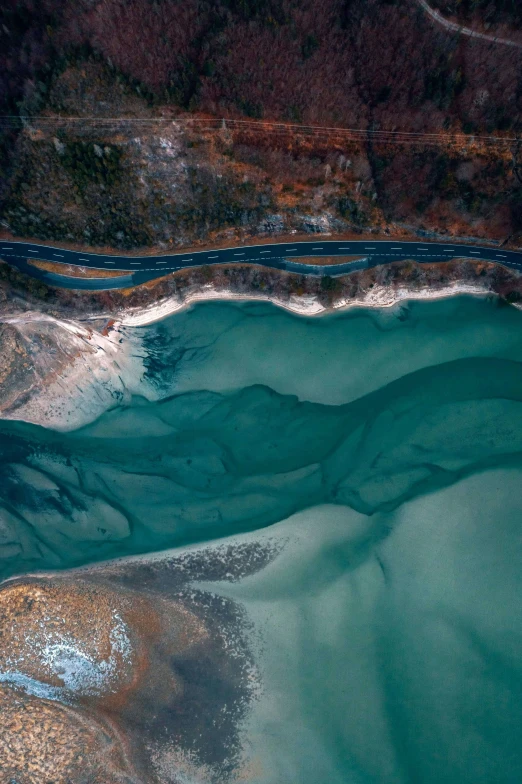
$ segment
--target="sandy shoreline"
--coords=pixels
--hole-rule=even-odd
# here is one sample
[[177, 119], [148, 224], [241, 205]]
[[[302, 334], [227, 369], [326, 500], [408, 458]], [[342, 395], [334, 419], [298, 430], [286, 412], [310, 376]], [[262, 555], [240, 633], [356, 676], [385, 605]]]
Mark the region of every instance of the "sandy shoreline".
[[391, 307], [405, 300], [416, 300], [437, 299], [464, 294], [479, 296], [484, 296], [491, 293], [482, 286], [458, 282], [436, 289], [431, 288], [417, 289], [402, 287], [393, 288], [385, 286], [375, 286], [364, 298], [341, 300], [326, 308], [314, 296], [291, 296], [287, 301], [264, 295], [246, 295], [223, 289], [216, 289], [209, 283], [199, 291], [189, 294], [183, 302], [171, 298], [155, 305], [128, 311], [117, 323], [127, 327], [146, 326], [183, 310], [195, 303], [215, 300], [232, 301], [260, 301], [270, 303], [296, 315], [307, 316], [317, 316], [349, 309], [353, 307], [369, 307], [376, 308]]
[[3, 319], [12, 323], [43, 320], [56, 328], [58, 344], [66, 334], [73, 338], [76, 350], [68, 366], [61, 370], [57, 377], [43, 375], [39, 384], [27, 389], [27, 399], [18, 406], [0, 415], [4, 419], [31, 423], [63, 432], [74, 430], [91, 423], [117, 403], [124, 403], [134, 394], [139, 394], [150, 400], [157, 398], [158, 391], [144, 380], [146, 350], [141, 333], [133, 333], [133, 328], [147, 326], [188, 308], [195, 303], [210, 301], [253, 301], [270, 303], [298, 316], [306, 317], [321, 316], [354, 308], [391, 308], [404, 301], [438, 299], [460, 295], [487, 296], [493, 293], [481, 286], [459, 282], [437, 288], [412, 289], [407, 287], [374, 286], [360, 299], [340, 300], [327, 308], [313, 296], [292, 296], [287, 301], [260, 294], [252, 295], [239, 294], [230, 290], [216, 289], [210, 284], [190, 294], [181, 302], [172, 297], [148, 307], [131, 309], [113, 318], [109, 334], [85, 326], [85, 322], [60, 320], [35, 312]]

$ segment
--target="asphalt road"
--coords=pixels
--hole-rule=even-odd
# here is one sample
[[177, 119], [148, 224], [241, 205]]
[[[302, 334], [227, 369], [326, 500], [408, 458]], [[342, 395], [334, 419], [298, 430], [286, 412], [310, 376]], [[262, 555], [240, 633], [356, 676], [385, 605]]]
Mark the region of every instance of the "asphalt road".
[[[396, 240], [355, 240], [333, 241], [316, 236], [311, 241], [278, 243], [191, 252], [179, 252], [167, 255], [145, 256], [108, 255], [89, 253], [18, 241], [0, 241], [0, 257], [23, 271], [51, 285], [72, 289], [101, 290], [124, 288], [142, 283], [179, 269], [234, 262], [255, 264], [308, 275], [342, 275], [358, 270], [406, 259], [413, 259], [418, 262], [442, 262], [456, 257], [495, 262], [522, 273], [522, 252], [493, 247], [452, 243], [414, 242], [403, 242]], [[116, 278], [74, 278], [41, 270], [27, 263], [27, 259], [37, 259], [65, 263], [95, 269], [124, 271], [129, 274]], [[299, 262], [299, 257], [326, 257], [360, 256], [359, 259], [325, 266]]]

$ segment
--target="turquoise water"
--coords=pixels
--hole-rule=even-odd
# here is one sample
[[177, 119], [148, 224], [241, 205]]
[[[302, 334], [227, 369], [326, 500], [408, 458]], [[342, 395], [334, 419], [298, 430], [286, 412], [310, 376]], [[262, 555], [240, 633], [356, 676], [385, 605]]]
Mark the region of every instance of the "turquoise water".
[[522, 428], [522, 314], [492, 302], [463, 297], [380, 311], [362, 310], [316, 319], [299, 318], [267, 305], [217, 303], [201, 305], [142, 331], [151, 353], [147, 373], [158, 389], [159, 402], [137, 397], [127, 406], [114, 408], [89, 426], [65, 435], [20, 423], [0, 425], [0, 551], [3, 577], [37, 569], [61, 569], [112, 557], [197, 544], [208, 554], [224, 540], [233, 548], [246, 542], [275, 545], [279, 555], [257, 571], [229, 583], [200, 582], [206, 589], [238, 601], [264, 639], [258, 653], [264, 691], [248, 722], [252, 780], [260, 784], [368, 782], [514, 782], [522, 779], [520, 732], [522, 604], [520, 587]]
[[[205, 304], [141, 331], [151, 351], [148, 373], [158, 388], [159, 403], [136, 397], [129, 406], [116, 407], [89, 426], [66, 435], [25, 424], [6, 422], [0, 425], [1, 562], [3, 576], [39, 568], [62, 568], [116, 555], [148, 551], [229, 535], [270, 525], [300, 510], [319, 503], [341, 504], [368, 515], [392, 510], [405, 501], [439, 489], [486, 467], [519, 464], [521, 449], [522, 346], [519, 311], [468, 297], [413, 305], [392, 311], [363, 310], [319, 319], [298, 318], [268, 305]], [[383, 534], [375, 524], [374, 536]]]

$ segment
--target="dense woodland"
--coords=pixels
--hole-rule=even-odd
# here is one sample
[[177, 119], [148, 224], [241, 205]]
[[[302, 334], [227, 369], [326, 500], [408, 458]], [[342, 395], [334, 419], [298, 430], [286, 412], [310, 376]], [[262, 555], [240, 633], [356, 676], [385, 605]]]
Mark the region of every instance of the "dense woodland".
[[501, 24], [516, 30], [522, 29], [522, 6], [519, 0], [433, 0], [432, 6], [447, 16], [457, 16], [463, 23], [483, 25], [488, 29], [492, 26]]
[[[95, 54], [111, 65], [152, 102], [165, 102], [189, 110], [351, 126], [371, 121], [408, 129], [441, 129], [443, 122], [467, 123], [478, 130], [520, 126], [522, 52], [450, 35], [430, 20], [414, 0], [174, 0], [5, 0], [0, 11], [0, 97], [2, 114], [33, 113], [44, 106], [51, 80], [70, 63]], [[482, 8], [486, 17], [520, 22], [521, 4], [511, 0], [435, 0], [440, 9], [457, 9], [465, 16]], [[477, 103], [477, 90], [488, 92], [488, 100]]]
[[[206, 115], [357, 128], [519, 136], [522, 124], [522, 50], [451, 34], [428, 17], [415, 0], [226, 0], [20, 0], [5, 0], [0, 11], [0, 114], [15, 117], [42, 115], [97, 116]], [[153, 144], [151, 134], [142, 133], [140, 160], [129, 131], [109, 134], [85, 129], [47, 134], [16, 120], [2, 124], [0, 150], [0, 210], [4, 228], [21, 235], [127, 247], [202, 239], [226, 227], [247, 227], [254, 232], [273, 215], [298, 231], [307, 213], [315, 219], [325, 215], [339, 229], [400, 222], [430, 230], [507, 239], [522, 230], [520, 152], [516, 141], [496, 151], [377, 146], [369, 140], [358, 148], [322, 145], [285, 148], [266, 138], [200, 144], [189, 137], [183, 140], [184, 165], [179, 167], [180, 187], [158, 153], [150, 153], [148, 167], [143, 163], [143, 149]], [[437, 0], [433, 7], [465, 17], [486, 14], [489, 25], [519, 24], [520, 8], [509, 0]]]

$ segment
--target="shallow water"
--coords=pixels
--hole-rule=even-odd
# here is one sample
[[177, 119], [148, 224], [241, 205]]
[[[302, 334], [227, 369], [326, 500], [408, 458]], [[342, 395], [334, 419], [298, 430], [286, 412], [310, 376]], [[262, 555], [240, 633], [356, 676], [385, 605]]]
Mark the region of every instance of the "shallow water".
[[463, 297], [380, 311], [362, 310], [316, 319], [299, 318], [265, 304], [202, 304], [141, 332], [149, 348], [148, 375], [158, 390], [158, 402], [137, 397], [80, 430], [64, 435], [21, 423], [2, 423], [0, 430], [0, 552], [3, 577], [37, 569], [62, 569], [103, 559], [201, 543], [210, 565], [218, 538], [234, 548], [247, 542], [275, 548], [279, 555], [240, 579], [212, 582], [212, 572], [199, 574], [200, 587], [239, 602], [262, 639], [257, 650], [263, 693], [251, 714], [248, 729], [251, 780], [264, 784], [291, 782], [515, 782], [522, 777], [520, 701], [521, 696], [520, 487], [522, 460], [522, 314], [493, 302]]

